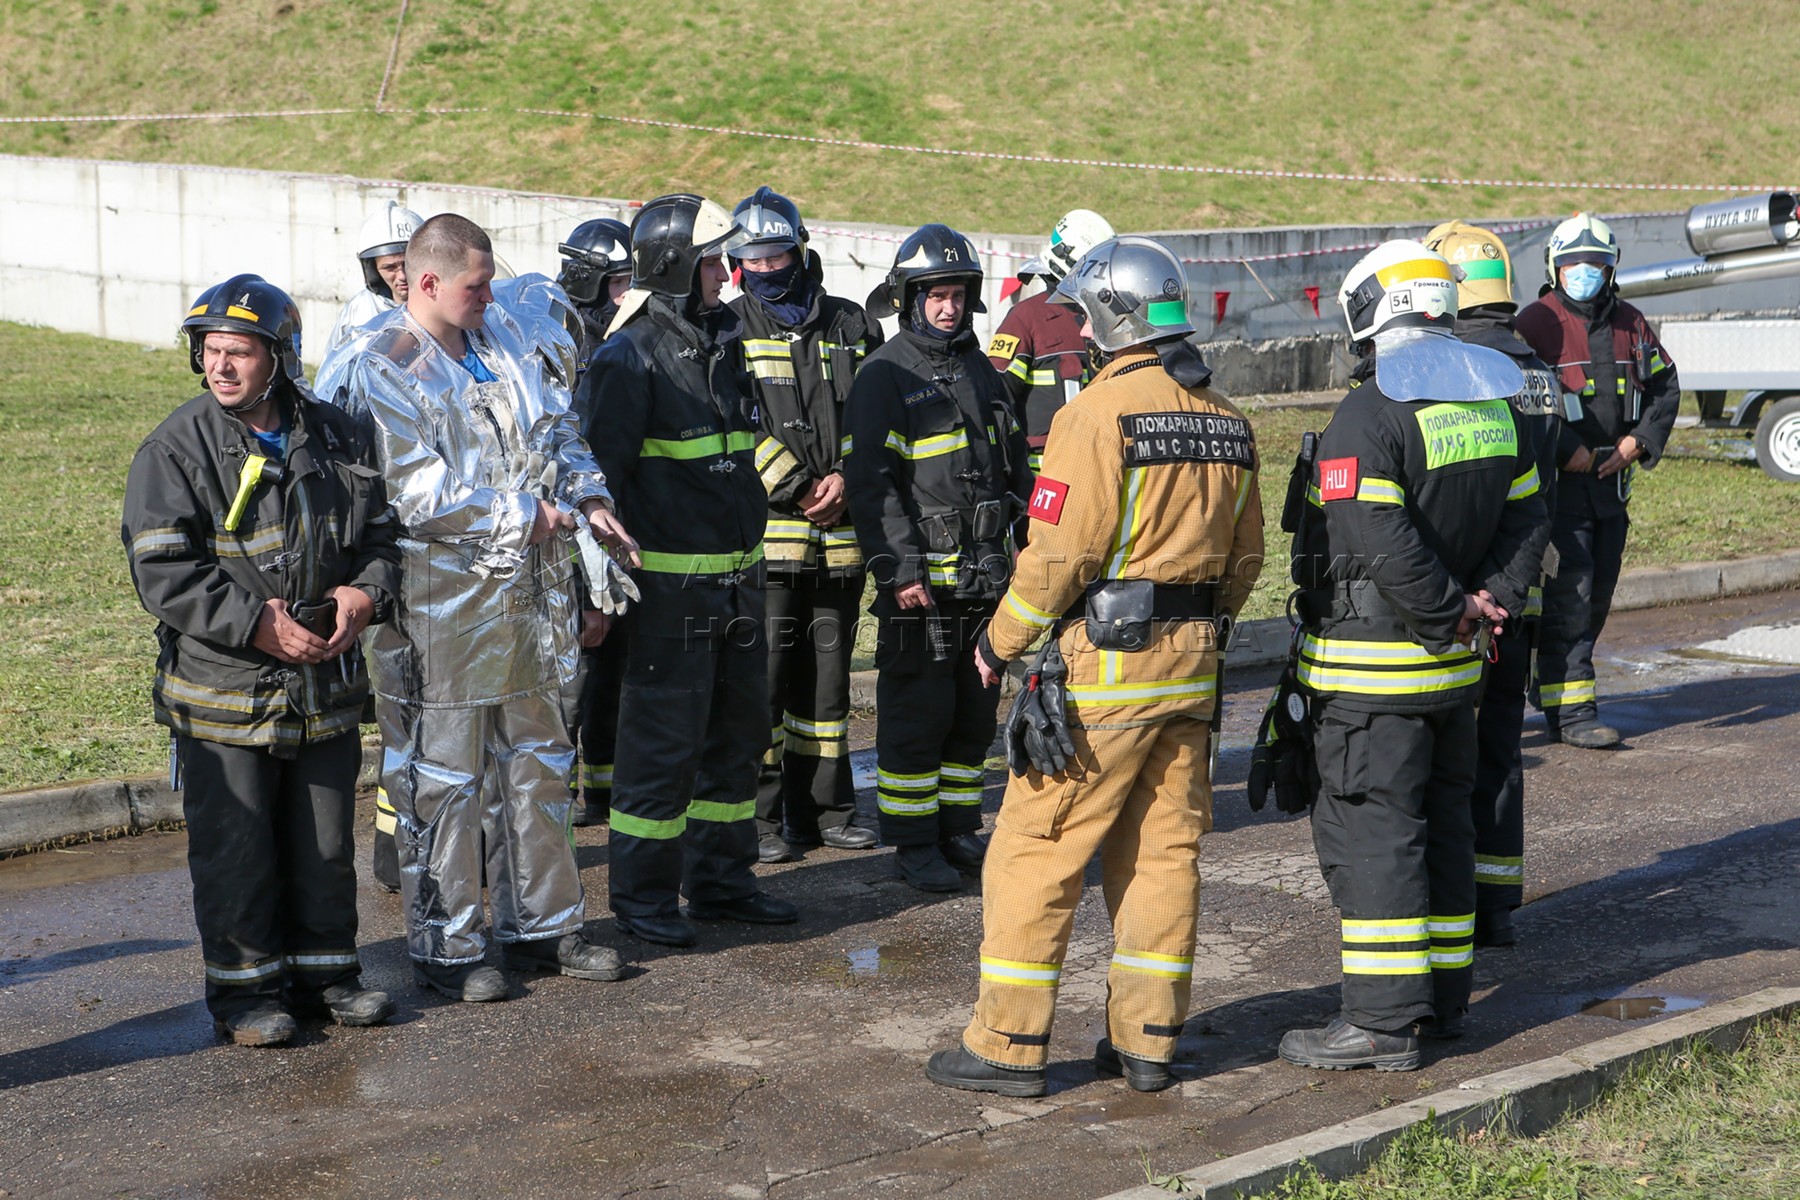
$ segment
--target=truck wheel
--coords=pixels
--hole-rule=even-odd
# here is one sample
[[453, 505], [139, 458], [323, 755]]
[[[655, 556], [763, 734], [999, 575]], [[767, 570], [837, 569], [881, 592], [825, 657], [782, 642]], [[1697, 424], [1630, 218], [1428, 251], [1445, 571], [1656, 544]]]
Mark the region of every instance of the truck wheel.
[[1800, 482], [1800, 395], [1783, 399], [1768, 407], [1761, 416], [1756, 429], [1756, 459], [1762, 469], [1773, 478], [1786, 482]]

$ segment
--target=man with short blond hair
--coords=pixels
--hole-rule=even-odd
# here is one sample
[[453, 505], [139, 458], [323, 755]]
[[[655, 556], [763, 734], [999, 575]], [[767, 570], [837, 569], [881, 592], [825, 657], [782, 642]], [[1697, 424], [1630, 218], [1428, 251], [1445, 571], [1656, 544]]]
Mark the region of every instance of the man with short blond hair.
[[492, 242], [473, 221], [443, 213], [419, 226], [407, 248], [408, 302], [385, 319], [351, 368], [351, 390], [371, 415], [384, 471], [401, 526], [402, 577], [395, 617], [373, 644], [377, 713], [385, 746], [382, 783], [394, 807], [409, 952], [419, 984], [465, 1002], [505, 999], [506, 981], [484, 962], [483, 877], [506, 966], [602, 980], [619, 978], [619, 957], [583, 937], [584, 899], [567, 827], [573, 749], [564, 725], [560, 689], [574, 674], [579, 642], [597, 642], [605, 630], [598, 612], [582, 613], [571, 575], [567, 532], [584, 519], [600, 541], [632, 554], [602, 475], [579, 435], [556, 364], [573, 359], [571, 346], [542, 347], [548, 325], [494, 303]]

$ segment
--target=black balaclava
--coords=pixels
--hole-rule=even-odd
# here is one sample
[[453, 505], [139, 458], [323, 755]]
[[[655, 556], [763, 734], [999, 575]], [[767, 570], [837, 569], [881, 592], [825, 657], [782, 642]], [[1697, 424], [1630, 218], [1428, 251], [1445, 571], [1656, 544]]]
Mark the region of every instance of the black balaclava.
[[775, 271], [761, 273], [741, 268], [740, 281], [744, 291], [753, 296], [784, 326], [797, 326], [805, 320], [812, 308], [814, 281], [796, 253], [794, 263]]
[[[949, 331], [940, 329], [925, 319], [924, 308], [926, 296], [930, 289], [928, 285], [940, 281], [928, 280], [913, 285], [912, 301], [906, 314], [907, 327], [913, 332], [947, 344], [971, 327], [973, 310], [966, 303], [962, 319], [955, 330]], [[966, 298], [973, 295], [975, 289], [964, 280], [966, 287]]]

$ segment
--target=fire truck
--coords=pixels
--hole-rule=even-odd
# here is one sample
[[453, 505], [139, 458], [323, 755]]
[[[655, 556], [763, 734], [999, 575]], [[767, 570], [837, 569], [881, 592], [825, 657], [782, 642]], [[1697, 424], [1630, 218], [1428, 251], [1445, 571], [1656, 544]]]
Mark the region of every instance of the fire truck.
[[[1658, 333], [1676, 365], [1683, 390], [1696, 393], [1703, 426], [1748, 434], [1756, 463], [1768, 474], [1783, 481], [1800, 482], [1800, 319], [1727, 318], [1712, 320], [1665, 319], [1658, 324]], [[1773, 193], [1694, 206], [1687, 215], [1686, 236], [1694, 257], [1617, 270], [1618, 294], [1625, 299], [1694, 290], [1729, 283], [1800, 274], [1800, 213], [1793, 193]], [[1742, 393], [1736, 404], [1727, 404], [1728, 393]]]

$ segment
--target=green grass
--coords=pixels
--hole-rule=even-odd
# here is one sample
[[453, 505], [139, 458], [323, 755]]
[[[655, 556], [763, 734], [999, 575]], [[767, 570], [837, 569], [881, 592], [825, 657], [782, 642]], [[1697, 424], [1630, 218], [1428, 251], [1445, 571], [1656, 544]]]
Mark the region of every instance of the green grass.
[[[199, 389], [183, 355], [172, 349], [148, 351], [127, 344], [0, 323], [0, 463], [9, 502], [0, 508], [0, 607], [11, 636], [0, 641], [0, 790], [99, 776], [158, 772], [164, 765], [167, 741], [150, 719], [149, 684], [154, 655], [153, 624], [135, 602], [118, 533], [125, 475], [134, 448], [164, 415]], [[1628, 547], [1627, 567], [1763, 553], [1795, 546], [1800, 487], [1778, 484], [1747, 464], [1672, 459], [1642, 479], [1633, 509], [1634, 535]], [[1246, 400], [1265, 460], [1262, 488], [1271, 560], [1246, 616], [1275, 616], [1282, 608], [1287, 540], [1276, 527], [1288, 468], [1302, 430], [1322, 428], [1329, 413], [1257, 406]]]
[[[768, 182], [793, 193], [811, 220], [944, 221], [972, 229], [1038, 233], [1074, 204], [1097, 208], [1127, 229], [1477, 217], [1682, 206], [1707, 197], [1555, 187], [1541, 189], [1265, 179], [932, 157], [520, 114], [542, 108], [880, 142], [1123, 161], [1492, 179], [1780, 184], [1793, 182], [1792, 125], [1768, 98], [1800, 55], [1800, 30], [1786, 2], [1751, 0], [1697, 11], [1687, 0], [1409, 0], [1396, 4], [1279, 0], [1254, 5], [1157, 0], [1003, 0], [974, 9], [940, 0], [858, 6], [803, 0], [772, 6], [696, 0], [680, 6], [600, 5], [583, 0], [412, 0], [384, 112], [312, 118], [0, 126], [0, 151], [332, 172], [638, 199], [689, 187], [731, 201]], [[0, 110], [13, 116], [374, 107], [394, 34], [397, 0], [0, 0]], [[431, 105], [496, 109], [454, 117], [415, 115]]]
[[1800, 1193], [1800, 1022], [1791, 1017], [1759, 1024], [1739, 1051], [1727, 1055], [1700, 1043], [1628, 1076], [1602, 1103], [1538, 1138], [1524, 1138], [1497, 1128], [1459, 1137], [1425, 1124], [1410, 1129], [1363, 1174], [1343, 1182], [1324, 1182], [1313, 1172], [1266, 1195], [1268, 1200], [1687, 1200], [1700, 1196], [1743, 1200], [1789, 1200]]

